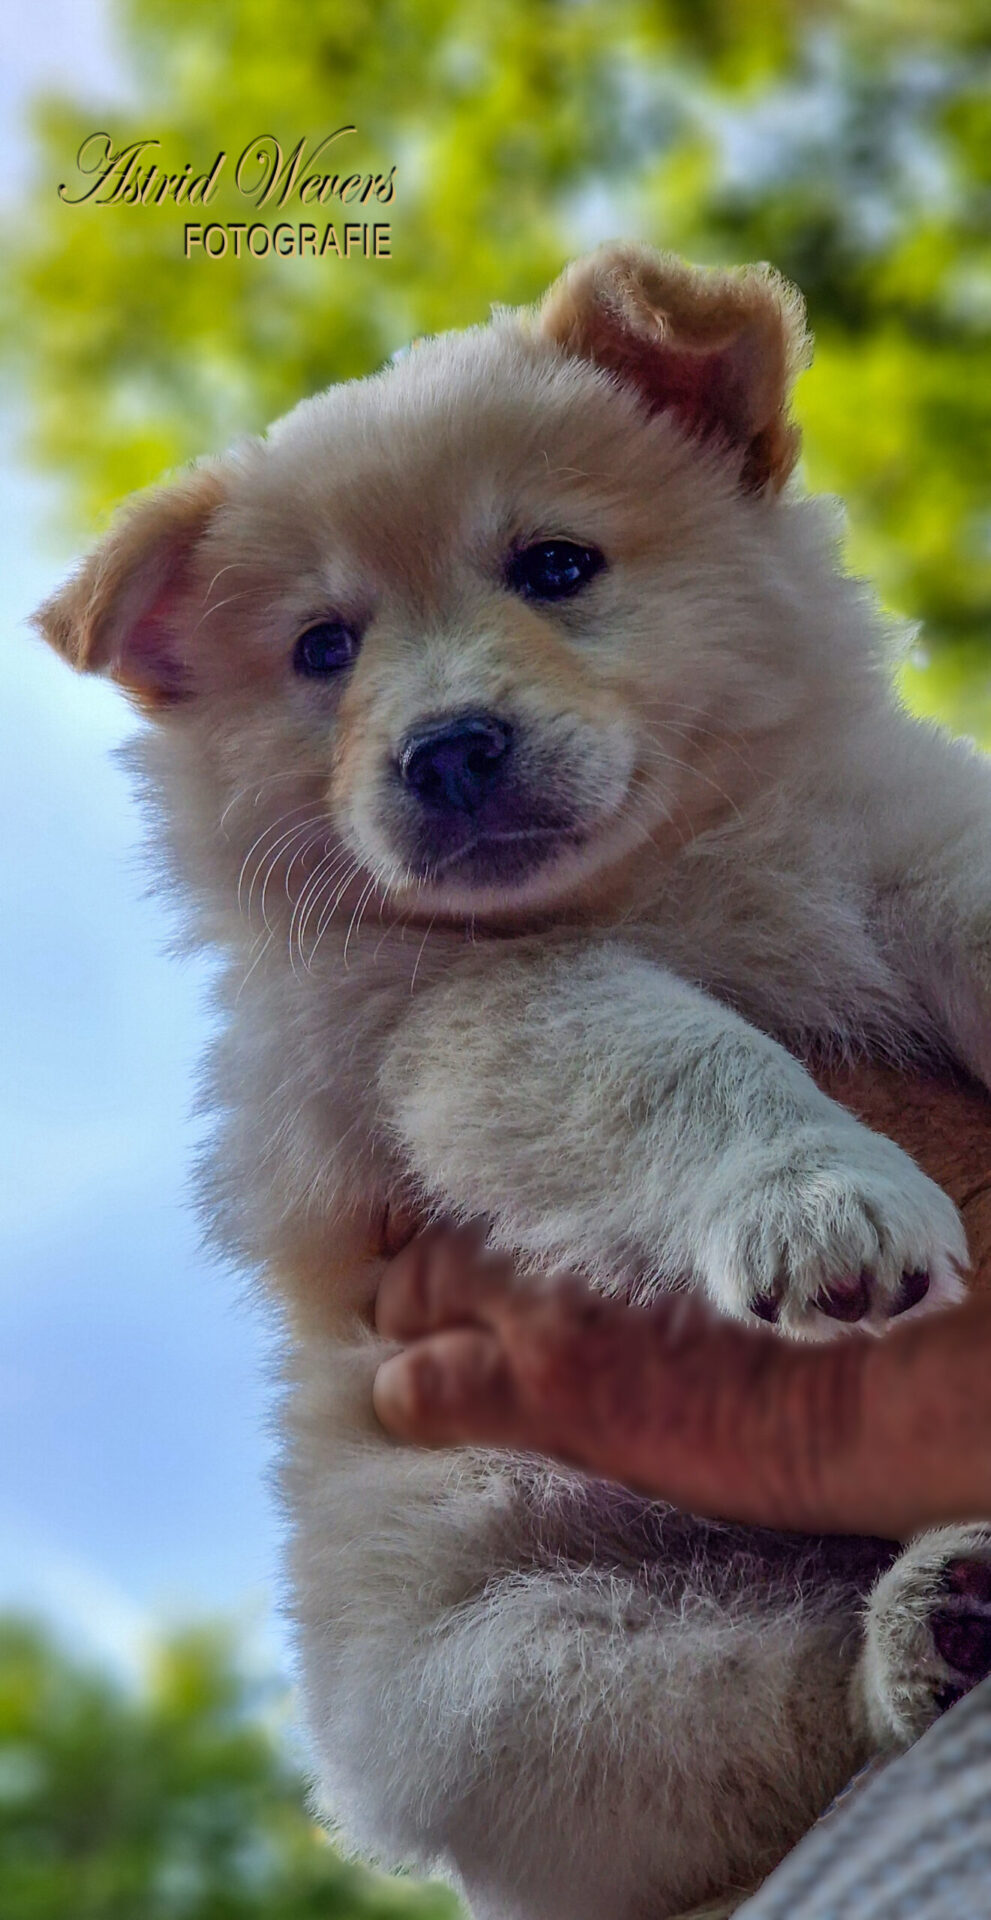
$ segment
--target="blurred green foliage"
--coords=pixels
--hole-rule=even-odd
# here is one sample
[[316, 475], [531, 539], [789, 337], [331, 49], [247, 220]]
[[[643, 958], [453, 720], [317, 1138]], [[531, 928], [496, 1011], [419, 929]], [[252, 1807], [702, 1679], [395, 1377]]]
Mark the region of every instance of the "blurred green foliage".
[[[877, 582], [888, 605], [926, 626], [905, 681], [912, 699], [991, 740], [991, 510], [986, 489], [991, 433], [991, 0], [624, 0], [216, 0], [118, 0], [118, 32], [133, 77], [132, 108], [102, 115], [64, 97], [37, 104], [36, 185], [8, 240], [5, 350], [29, 399], [31, 454], [61, 477], [74, 540], [127, 491], [198, 452], [216, 450], [329, 381], [367, 372], [410, 336], [484, 319], [490, 303], [531, 300], [574, 251], [607, 235], [635, 235], [714, 263], [770, 258], [807, 293], [818, 355], [798, 394], [810, 484], [842, 494], [851, 509], [850, 561]], [[221, 146], [230, 158], [209, 219], [313, 218], [313, 208], [253, 209], [230, 185], [234, 159], [257, 135], [276, 135], [286, 151], [350, 123], [358, 131], [328, 151], [328, 168], [398, 172], [392, 206], [316, 207], [317, 220], [390, 219], [392, 260], [182, 258], [182, 208], [62, 204], [57, 184], [77, 190], [74, 156], [82, 139], [102, 124], [119, 144], [156, 136], [165, 166], [206, 171]]]
[[457, 1920], [459, 1904], [445, 1888], [380, 1877], [339, 1857], [305, 1812], [303, 1786], [287, 1759], [278, 1700], [240, 1669], [230, 1642], [221, 1633], [189, 1633], [161, 1644], [146, 1689], [134, 1692], [65, 1654], [37, 1626], [0, 1618], [0, 1912], [5, 1920]]

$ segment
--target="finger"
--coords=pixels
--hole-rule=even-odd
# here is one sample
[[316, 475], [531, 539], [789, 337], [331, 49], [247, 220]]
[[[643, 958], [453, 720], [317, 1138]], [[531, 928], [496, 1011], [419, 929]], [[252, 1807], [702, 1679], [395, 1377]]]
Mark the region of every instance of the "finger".
[[[644, 1312], [567, 1285], [533, 1296], [517, 1291], [497, 1297], [488, 1323], [448, 1327], [384, 1364], [376, 1384], [376, 1409], [389, 1432], [421, 1445], [492, 1444], [542, 1453], [695, 1511], [757, 1524], [831, 1529], [844, 1524], [822, 1466], [832, 1460], [831, 1412], [851, 1414], [850, 1398], [835, 1387], [824, 1397], [815, 1391], [811, 1370], [822, 1365], [820, 1354], [786, 1345], [772, 1335], [722, 1324], [695, 1302], [669, 1301]], [[852, 1354], [835, 1357], [848, 1370]]]
[[[541, 1452], [693, 1511], [747, 1523], [818, 1532], [869, 1532], [899, 1539], [928, 1524], [980, 1516], [991, 1501], [991, 1405], [986, 1390], [987, 1357], [991, 1347], [991, 1300], [978, 1301], [916, 1328], [904, 1327], [877, 1342], [855, 1334], [829, 1348], [797, 1346], [765, 1332], [720, 1323], [694, 1301], [663, 1301], [645, 1312], [588, 1294], [573, 1283], [532, 1292], [494, 1280], [481, 1318], [423, 1341], [383, 1369], [377, 1391], [384, 1423], [400, 1436], [429, 1445], [477, 1442]], [[452, 1294], [439, 1302], [449, 1315], [465, 1282], [464, 1261], [455, 1261]]]
[[893, 1331], [882, 1343], [858, 1334], [825, 1348], [794, 1345], [764, 1331], [719, 1322], [693, 1301], [663, 1301], [644, 1314], [606, 1302], [597, 1314], [547, 1300], [541, 1315], [502, 1314], [498, 1328], [512, 1377], [512, 1444], [531, 1447], [694, 1512], [757, 1525], [816, 1532], [867, 1532], [899, 1539], [927, 1524], [986, 1513], [991, 1485], [991, 1415], [984, 1380], [991, 1341], [991, 1300], [919, 1327]]
[[485, 1317], [487, 1306], [514, 1285], [514, 1269], [510, 1257], [483, 1251], [486, 1222], [474, 1220], [461, 1228], [439, 1223], [416, 1236], [388, 1265], [381, 1280], [375, 1307], [375, 1325], [383, 1338], [404, 1342], [415, 1340], [447, 1325], [477, 1322]]
[[[500, 1319], [499, 1331], [512, 1375], [516, 1445], [533, 1444], [567, 1462], [689, 1508], [726, 1517], [759, 1518], [782, 1507], [781, 1461], [775, 1438], [774, 1408], [794, 1353], [771, 1334], [725, 1324], [700, 1302], [678, 1298], [656, 1303], [648, 1310], [570, 1291], [548, 1296], [526, 1319], [509, 1309]], [[731, 1512], [739, 1502], [760, 1512]]]
[[464, 1443], [518, 1445], [519, 1418], [514, 1383], [497, 1335], [487, 1330], [470, 1328], [444, 1332], [410, 1347], [380, 1365], [373, 1386], [373, 1407], [383, 1426], [397, 1438], [425, 1446], [449, 1446]]

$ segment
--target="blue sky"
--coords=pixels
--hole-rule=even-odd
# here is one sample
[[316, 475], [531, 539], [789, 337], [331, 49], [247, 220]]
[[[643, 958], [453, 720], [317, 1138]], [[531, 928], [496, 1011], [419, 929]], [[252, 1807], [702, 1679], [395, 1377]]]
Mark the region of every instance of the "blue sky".
[[[51, 487], [22, 470], [8, 419], [0, 454], [0, 564], [4, 585], [0, 663], [0, 875], [0, 1004], [4, 1008], [0, 1118], [0, 1604], [39, 1608], [66, 1633], [125, 1666], [135, 1666], [155, 1625], [209, 1612], [235, 1615], [267, 1652], [280, 1655], [284, 1639], [272, 1609], [277, 1563], [277, 1519], [266, 1487], [272, 1334], [231, 1276], [201, 1254], [186, 1191], [195, 1128], [189, 1117], [193, 1069], [205, 1038], [204, 969], [165, 958], [165, 910], [144, 895], [138, 816], [111, 750], [134, 729], [134, 718], [111, 688], [74, 677], [23, 624], [74, 558], [51, 545]], [[42, 86], [90, 93], [103, 104], [124, 89], [103, 6], [46, 0], [7, 26], [0, 80], [0, 180], [24, 178], [23, 105]]]

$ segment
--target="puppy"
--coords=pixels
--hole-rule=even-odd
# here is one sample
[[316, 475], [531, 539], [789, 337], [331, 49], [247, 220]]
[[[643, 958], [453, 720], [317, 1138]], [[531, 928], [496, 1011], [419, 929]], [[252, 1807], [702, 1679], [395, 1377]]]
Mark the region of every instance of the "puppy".
[[614, 246], [572, 265], [533, 311], [496, 310], [490, 325], [425, 341], [381, 372], [306, 400], [267, 433], [141, 497], [37, 618], [44, 634], [76, 668], [113, 675], [151, 721], [133, 753], [192, 940], [225, 955], [224, 1023], [209, 1069], [218, 1122], [203, 1202], [215, 1238], [276, 1291], [292, 1331], [285, 1483], [305, 1695], [324, 1804], [355, 1845], [382, 1860], [447, 1872], [481, 1920], [656, 1920], [703, 1901], [730, 1912], [871, 1752], [911, 1740], [968, 1679], [940, 1657], [929, 1620], [956, 1561], [991, 1562], [991, 1529], [945, 1529], [908, 1545], [800, 1539], [713, 1526], [521, 1458], [423, 1455], [389, 1445], [370, 1413], [375, 1226], [392, 1201], [491, 1223], [491, 1243], [516, 1250], [524, 1278], [563, 1262], [642, 1299], [658, 1288], [698, 1288], [726, 1313], [815, 1339], [956, 1299], [967, 1251], [955, 1208], [903, 1153], [820, 1094], [802, 1062], [823, 1049], [953, 1063], [991, 1085], [991, 778], [981, 756], [903, 712], [890, 688], [890, 636], [866, 590], [841, 570], [834, 510], [787, 485], [798, 449], [787, 393], [807, 351], [800, 297], [767, 268], [706, 274], [634, 246]]

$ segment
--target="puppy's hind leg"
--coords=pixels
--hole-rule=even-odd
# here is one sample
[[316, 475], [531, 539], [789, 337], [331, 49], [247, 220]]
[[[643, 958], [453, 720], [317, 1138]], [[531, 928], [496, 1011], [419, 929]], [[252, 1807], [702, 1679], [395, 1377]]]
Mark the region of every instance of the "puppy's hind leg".
[[771, 1869], [868, 1755], [847, 1706], [859, 1641], [859, 1600], [877, 1566], [832, 1575], [801, 1547], [754, 1548], [754, 1538], [673, 1516], [609, 1488], [600, 1500], [520, 1463], [478, 1453], [433, 1454], [391, 1445], [371, 1416], [371, 1379], [381, 1346], [308, 1343], [290, 1408], [292, 1447], [282, 1480], [291, 1513], [303, 1687], [323, 1802], [352, 1845], [386, 1863], [455, 1875], [479, 1920], [659, 1920], [747, 1888]]
[[852, 1662], [851, 1617], [807, 1614], [801, 1602], [756, 1614], [727, 1608], [707, 1594], [683, 1591], [676, 1600], [623, 1573], [583, 1569], [506, 1573], [431, 1624], [376, 1696], [373, 1715], [391, 1751], [390, 1815], [394, 1832], [401, 1826], [406, 1858], [455, 1869], [478, 1920], [660, 1920], [702, 1902], [752, 1887], [785, 1853], [864, 1758], [844, 1709]]

